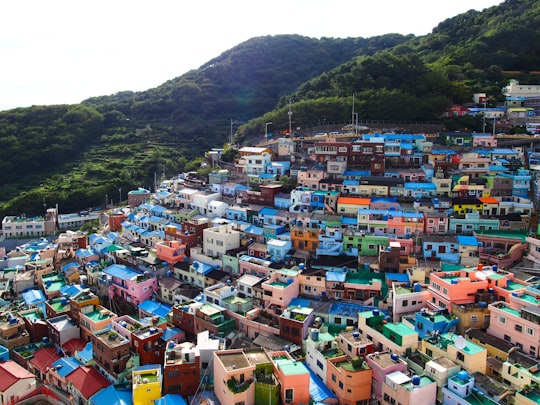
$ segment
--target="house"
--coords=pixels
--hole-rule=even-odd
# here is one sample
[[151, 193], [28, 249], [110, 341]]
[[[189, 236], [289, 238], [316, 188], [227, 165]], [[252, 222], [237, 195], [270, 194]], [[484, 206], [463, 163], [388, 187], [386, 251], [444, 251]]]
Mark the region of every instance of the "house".
[[10, 404], [17, 403], [19, 399], [23, 398], [34, 391], [37, 385], [36, 376], [12, 360], [8, 360], [4, 362], [0, 362], [0, 397], [1, 403], [6, 405]]
[[162, 337], [164, 333], [163, 329], [152, 323], [140, 323], [140, 328], [131, 331], [131, 350], [139, 356], [141, 366], [156, 363], [162, 363], [166, 346], [166, 344]]
[[51, 343], [58, 347], [60, 347], [65, 343], [72, 339], [79, 338], [81, 337], [81, 330], [76, 322], [71, 318], [67, 315], [61, 315], [54, 318], [50, 318], [46, 320], [49, 327], [49, 336]]
[[382, 403], [394, 403], [422, 405], [428, 405], [436, 403], [437, 391], [437, 384], [430, 378], [426, 376], [419, 376], [415, 375], [411, 377], [402, 371], [394, 371], [386, 376], [382, 389]]
[[416, 349], [418, 342], [418, 333], [409, 327], [404, 323], [384, 323], [385, 314], [378, 310], [369, 311], [363, 311], [358, 313], [358, 330], [362, 335], [371, 336], [374, 350], [379, 351], [391, 351], [392, 353], [405, 354], [410, 349]]
[[268, 279], [261, 284], [264, 293], [263, 298], [264, 302], [263, 307], [279, 314], [286, 309], [292, 299], [298, 296], [299, 292], [299, 278], [298, 276], [300, 272], [298, 268], [294, 269], [279, 269], [268, 275]]
[[93, 333], [107, 328], [111, 325], [111, 320], [117, 317], [117, 315], [104, 307], [100, 305], [96, 307], [92, 306], [86, 306], [80, 316], [79, 322], [80, 328], [80, 337], [89, 342]]
[[255, 404], [255, 394], [254, 373], [256, 369], [256, 365], [252, 363], [242, 349], [236, 349], [232, 350], [214, 351], [213, 358], [214, 392], [221, 404], [235, 404], [240, 403], [251, 404]]
[[413, 314], [425, 307], [425, 303], [431, 299], [431, 293], [429, 290], [427, 285], [416, 282], [412, 287], [407, 286], [410, 283], [404, 283], [394, 282], [392, 285], [392, 294], [393, 322], [400, 322], [404, 316]]
[[163, 374], [160, 364], [146, 364], [133, 369], [132, 375], [133, 399], [133, 405], [145, 405], [150, 404], [161, 398], [162, 392], [162, 386]]
[[383, 399], [382, 390], [386, 380], [386, 376], [394, 372], [398, 371], [406, 373], [408, 368], [407, 362], [402, 357], [395, 353], [385, 352], [369, 353], [364, 357], [367, 364], [372, 370], [372, 397], [380, 401]]
[[185, 260], [186, 245], [180, 244], [182, 243], [176, 240], [165, 241], [160, 242], [156, 243], [156, 254], [159, 259], [164, 261], [170, 265], [173, 265], [178, 262]]
[[124, 301], [135, 306], [152, 297], [152, 294], [157, 291], [157, 279], [150, 276], [148, 272], [141, 272], [122, 264], [114, 264], [103, 269], [104, 276], [111, 282], [108, 287], [109, 299], [119, 298]]
[[61, 357], [56, 348], [51, 346], [43, 347], [34, 353], [34, 357], [30, 360], [28, 370], [40, 380], [43, 381], [48, 381], [48, 370], [52, 367], [53, 363], [60, 359]]
[[372, 370], [362, 357], [357, 357], [351, 358], [345, 355], [333, 357], [328, 359], [327, 366], [327, 385], [330, 390], [336, 394], [340, 403], [358, 403], [358, 401], [369, 401], [371, 397], [371, 391], [373, 376]]
[[88, 405], [91, 397], [101, 390], [111, 385], [111, 384], [101, 373], [91, 366], [80, 366], [72, 371], [71, 373], [66, 376], [67, 390], [73, 397], [73, 399], [76, 403]]
[[8, 313], [5, 312], [0, 315], [0, 345], [10, 350], [17, 347], [30, 343], [30, 334], [26, 331], [24, 322], [21, 316], [15, 315], [10, 312]]
[[304, 363], [295, 361], [287, 351], [273, 351], [270, 357], [272, 362], [273, 372], [277, 379], [281, 385], [280, 395], [281, 403], [286, 403], [294, 405], [304, 404], [309, 402], [309, 390], [310, 374]]
[[487, 363], [487, 350], [481, 346], [465, 339], [463, 336], [452, 333], [446, 333], [444, 334], [436, 335], [422, 340], [420, 351], [432, 359], [443, 357], [454, 361], [459, 365], [470, 372], [479, 372], [485, 374]]
[[131, 357], [130, 350], [130, 340], [126, 338], [109, 328], [92, 333], [91, 340], [96, 369], [106, 376], [109, 381], [116, 384], [121, 383], [126, 376], [126, 365]]
[[299, 305], [297, 306], [289, 306], [284, 310], [283, 310], [279, 320], [280, 337], [296, 344], [300, 346], [307, 336], [309, 329], [309, 327], [312, 323], [314, 316], [314, 309], [309, 307], [303, 307]]
[[199, 388], [201, 373], [201, 366], [200, 353], [197, 346], [189, 342], [179, 343], [169, 342], [166, 349], [163, 370], [163, 394], [178, 394], [187, 398], [196, 394]]
[[203, 234], [203, 253], [208, 256], [221, 258], [228, 250], [235, 249], [240, 246], [240, 232], [236, 230], [230, 225], [218, 225], [220, 226], [204, 229]]

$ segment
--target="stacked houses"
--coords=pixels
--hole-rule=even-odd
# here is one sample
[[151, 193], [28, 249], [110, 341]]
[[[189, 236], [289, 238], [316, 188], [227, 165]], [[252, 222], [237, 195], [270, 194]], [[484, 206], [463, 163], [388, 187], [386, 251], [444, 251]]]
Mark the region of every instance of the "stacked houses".
[[[203, 179], [190, 173], [166, 181], [153, 193], [142, 188], [128, 193], [128, 206], [99, 215], [108, 221], [104, 231], [89, 235], [70, 229], [48, 241], [46, 219], [7, 216], [2, 223], [4, 234], [39, 238], [4, 254], [1, 269], [0, 363], [2, 403], [11, 403], [40, 394], [85, 404], [123, 403], [308, 404], [368, 404], [375, 400], [382, 404], [533, 403], [540, 394], [539, 324], [540, 314], [540, 283], [515, 265], [525, 263], [533, 269], [540, 260], [540, 242], [531, 231], [536, 214], [530, 192], [532, 178], [522, 149], [496, 148], [496, 138], [487, 134], [447, 134], [439, 135], [440, 146], [422, 134], [366, 134], [356, 141], [324, 138], [313, 143], [282, 139], [271, 145], [241, 148], [230, 170], [219, 168]], [[470, 137], [471, 147], [464, 152], [454, 147]], [[281, 181], [285, 176], [298, 185], [288, 190]]]

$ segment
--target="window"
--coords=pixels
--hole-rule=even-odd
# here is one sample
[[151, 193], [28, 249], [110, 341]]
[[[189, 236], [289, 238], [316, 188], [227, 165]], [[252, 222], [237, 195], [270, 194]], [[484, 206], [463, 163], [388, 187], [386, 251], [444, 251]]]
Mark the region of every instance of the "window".
[[464, 354], [460, 352], [457, 352], [456, 359], [463, 362], [464, 360]]
[[335, 317], [334, 319], [334, 323], [340, 325], [341, 323], [341, 318], [339, 317]]
[[409, 306], [408, 305], [408, 300], [403, 300], [402, 302], [402, 306], [405, 307]]
[[294, 389], [290, 388], [289, 388], [285, 390], [285, 401], [288, 402], [293, 402], [294, 398]]
[[477, 315], [471, 315], [470, 318], [471, 323], [476, 323], [478, 322], [478, 318]]
[[519, 332], [522, 332], [523, 328], [521, 325], [517, 324], [515, 326], [515, 330]]
[[499, 316], [499, 323], [504, 324], [506, 324], [506, 318], [503, 316]]
[[335, 382], [336, 382], [336, 375], [334, 374], [332, 374], [332, 381]]
[[511, 338], [510, 336], [505, 334], [504, 336], [504, 340], [510, 342], [511, 342]]
[[529, 336], [534, 336], [534, 329], [530, 328], [531, 327], [526, 327], [526, 334], [531, 335]]

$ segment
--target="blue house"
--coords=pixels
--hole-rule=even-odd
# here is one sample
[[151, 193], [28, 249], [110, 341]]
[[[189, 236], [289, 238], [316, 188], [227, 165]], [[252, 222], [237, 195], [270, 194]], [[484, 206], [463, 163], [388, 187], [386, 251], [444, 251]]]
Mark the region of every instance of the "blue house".
[[290, 194], [282, 193], [278, 193], [274, 198], [274, 207], [277, 209], [288, 210], [291, 205]]
[[327, 228], [318, 235], [319, 242], [319, 248], [316, 249], [316, 256], [338, 256], [342, 254], [343, 248], [343, 235], [340, 229], [333, 228]]
[[404, 195], [407, 197], [418, 198], [416, 199], [426, 198], [437, 197], [437, 191], [436, 184], [428, 182], [404, 182]]
[[226, 218], [230, 220], [238, 220], [247, 222], [248, 220], [248, 208], [245, 206], [234, 205], [227, 208], [226, 213]]
[[23, 292], [22, 295], [24, 301], [28, 309], [36, 308], [40, 308], [45, 315], [45, 307], [46, 297], [44, 293], [41, 289], [30, 289]]
[[258, 224], [261, 225], [270, 225], [268, 224], [275, 225], [276, 221], [275, 217], [278, 212], [276, 209], [268, 207], [264, 207], [259, 211], [258, 216]]
[[286, 175], [290, 170], [291, 165], [290, 161], [274, 161], [270, 163], [270, 164], [267, 168], [267, 173], [272, 174], [280, 175], [281, 176]]
[[283, 262], [287, 254], [292, 248], [292, 241], [288, 240], [269, 239], [266, 244], [267, 252], [270, 256], [272, 262], [278, 263]]
[[424, 257], [429, 260], [439, 260], [448, 263], [457, 264], [460, 262], [459, 245], [457, 237], [454, 235], [424, 235], [423, 238], [422, 246]]
[[439, 334], [444, 334], [450, 332], [451, 330], [455, 332], [459, 319], [456, 317], [452, 317], [443, 311], [433, 311], [423, 310], [415, 314], [415, 330], [421, 339], [427, 338]]

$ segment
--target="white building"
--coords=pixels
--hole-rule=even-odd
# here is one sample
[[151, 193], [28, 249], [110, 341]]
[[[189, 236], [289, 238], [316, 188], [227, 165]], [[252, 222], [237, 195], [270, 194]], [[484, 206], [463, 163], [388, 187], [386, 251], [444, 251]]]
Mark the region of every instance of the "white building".
[[220, 225], [220, 226], [209, 228], [203, 230], [203, 254], [212, 257], [217, 257], [221, 258], [228, 250], [235, 249], [240, 247], [240, 232], [233, 229], [233, 227], [229, 225]]

